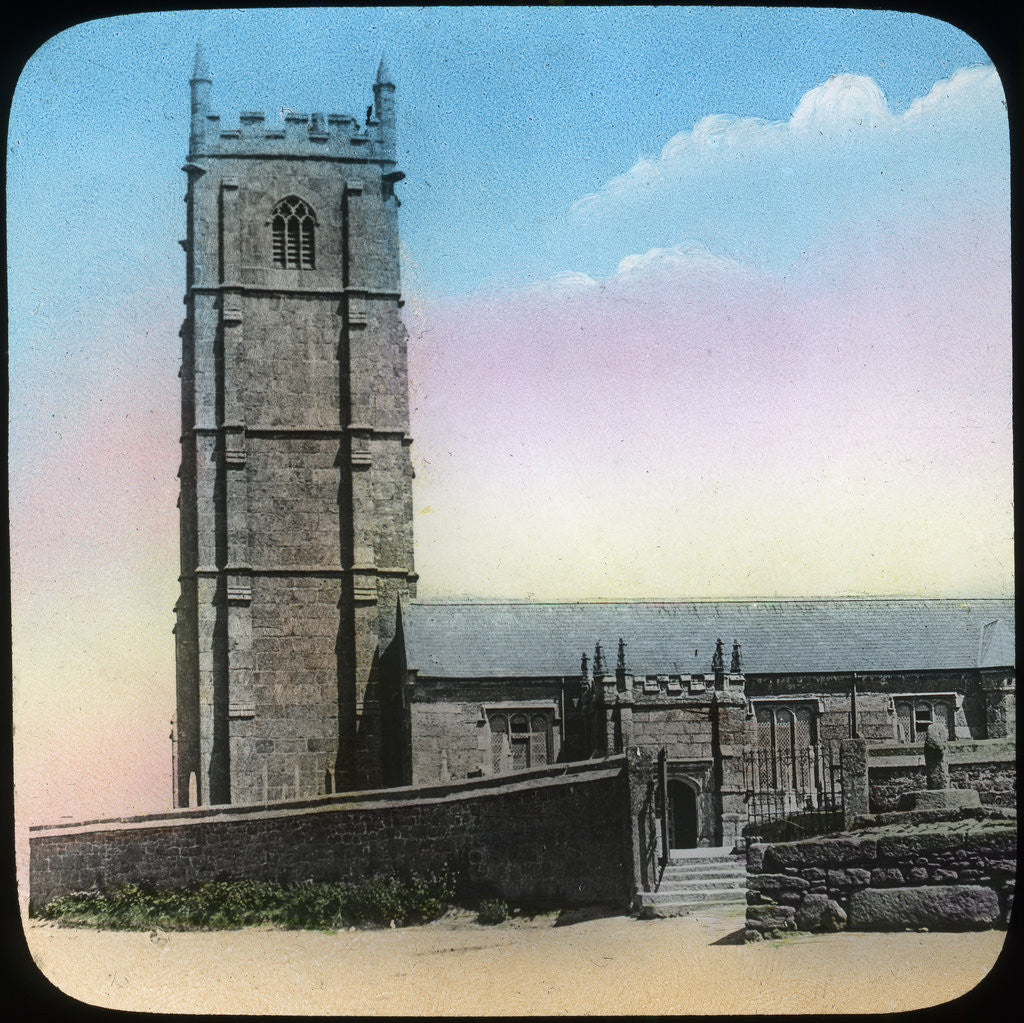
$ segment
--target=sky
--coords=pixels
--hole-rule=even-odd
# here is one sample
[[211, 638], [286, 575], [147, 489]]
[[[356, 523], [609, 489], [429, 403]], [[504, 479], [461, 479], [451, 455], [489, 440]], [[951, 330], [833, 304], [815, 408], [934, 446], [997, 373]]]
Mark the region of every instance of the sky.
[[189, 71], [200, 40], [213, 74], [213, 106], [228, 127], [242, 110], [363, 113], [382, 52], [397, 84], [403, 285], [410, 349], [416, 550], [420, 596], [556, 599], [703, 598], [862, 595], [1000, 596], [1013, 594], [1008, 124], [1001, 81], [982, 47], [955, 27], [920, 15], [768, 8], [553, 8], [183, 11], [90, 21], [54, 36], [29, 59], [14, 93], [8, 138], [9, 470], [17, 819], [19, 824], [166, 808], [171, 801], [169, 723], [174, 708], [172, 610], [176, 596], [179, 366]]

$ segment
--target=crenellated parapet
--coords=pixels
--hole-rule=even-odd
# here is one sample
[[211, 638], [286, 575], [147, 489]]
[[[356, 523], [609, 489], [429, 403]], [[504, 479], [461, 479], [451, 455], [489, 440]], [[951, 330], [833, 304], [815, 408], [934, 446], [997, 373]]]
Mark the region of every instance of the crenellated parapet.
[[395, 87], [382, 59], [373, 88], [373, 102], [362, 119], [346, 114], [303, 113], [284, 108], [279, 111], [280, 120], [271, 121], [263, 111], [242, 111], [235, 126], [224, 123], [212, 107], [212, 77], [201, 49], [197, 47], [196, 60], [190, 84], [191, 93], [190, 160], [200, 157], [281, 157], [393, 163], [395, 159], [396, 133], [395, 114]]
[[225, 126], [217, 113], [203, 113], [191, 138], [190, 158], [201, 156], [243, 157], [250, 156], [277, 156], [337, 159], [342, 160], [395, 162], [393, 132], [387, 142], [383, 124], [372, 120], [363, 126], [355, 117], [343, 114], [301, 113], [285, 110], [282, 123], [269, 123], [265, 113], [246, 111], [240, 114], [238, 126]]

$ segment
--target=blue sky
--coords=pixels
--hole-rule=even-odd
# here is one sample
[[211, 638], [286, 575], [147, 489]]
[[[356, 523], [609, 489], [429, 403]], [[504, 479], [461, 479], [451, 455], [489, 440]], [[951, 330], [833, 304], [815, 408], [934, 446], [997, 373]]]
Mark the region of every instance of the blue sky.
[[[187, 83], [194, 41], [203, 40], [215, 80], [215, 106], [230, 123], [242, 109], [292, 109], [363, 113], [379, 54], [385, 50], [398, 87], [401, 163], [406, 172], [404, 239], [428, 290], [453, 295], [482, 284], [561, 269], [539, 219], [555, 215], [710, 113], [777, 120], [788, 118], [804, 93], [832, 75], [847, 72], [872, 77], [897, 113], [959, 67], [987, 62], [983, 50], [959, 30], [933, 19], [896, 13], [753, 9], [409, 9], [180, 12], [107, 19], [73, 27], [50, 41], [30, 60], [14, 98], [11, 134], [10, 201], [35, 212], [20, 235], [21, 217], [11, 218], [18, 252], [27, 247], [26, 267], [63, 263], [74, 283], [61, 279], [55, 294], [111, 285], [101, 268], [112, 263], [123, 224], [140, 238], [132, 274], [139, 283], [166, 273], [175, 255], [165, 240], [182, 223], [177, 172], [187, 138]], [[84, 277], [58, 256], [68, 241], [95, 257]], [[14, 277], [13, 315], [22, 312], [21, 279]], [[70, 187], [75, 203], [53, 202]]]

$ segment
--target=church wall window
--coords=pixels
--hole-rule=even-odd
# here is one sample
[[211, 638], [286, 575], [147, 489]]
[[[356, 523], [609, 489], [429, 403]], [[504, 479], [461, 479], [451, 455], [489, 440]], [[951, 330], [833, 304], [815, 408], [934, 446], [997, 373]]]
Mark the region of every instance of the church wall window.
[[754, 706], [757, 732], [759, 769], [762, 782], [773, 788], [792, 789], [804, 789], [811, 786], [816, 773], [816, 759], [813, 750], [817, 742], [817, 710], [806, 704], [773, 704]]
[[917, 697], [895, 700], [897, 727], [897, 737], [899, 741], [912, 743], [924, 741], [929, 726], [933, 724], [937, 725], [942, 741], [955, 736], [954, 714], [955, 714], [954, 702], [952, 698]]
[[280, 201], [274, 208], [271, 219], [272, 257], [274, 266], [279, 268], [308, 270], [315, 269], [316, 249], [315, 241], [316, 219], [312, 210], [305, 201], [294, 195], [290, 195]]
[[491, 738], [492, 769], [496, 773], [503, 773], [512, 770], [522, 770], [550, 763], [552, 758], [552, 722], [550, 714], [513, 711], [509, 713], [492, 713], [487, 716]]

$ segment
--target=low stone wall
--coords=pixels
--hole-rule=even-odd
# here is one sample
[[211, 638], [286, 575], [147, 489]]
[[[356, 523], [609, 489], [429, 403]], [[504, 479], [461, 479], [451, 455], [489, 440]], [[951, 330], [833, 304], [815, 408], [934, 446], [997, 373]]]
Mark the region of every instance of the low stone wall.
[[605, 902], [628, 905], [634, 887], [629, 778], [624, 755], [580, 764], [564, 765], [448, 785], [345, 794], [259, 806], [217, 807], [71, 825], [37, 827], [30, 830], [30, 905], [38, 908], [59, 895], [133, 881], [171, 889], [206, 880], [251, 879], [289, 881], [310, 879], [354, 882], [387, 872], [402, 875], [452, 871], [462, 891], [570, 903]]
[[[1016, 807], [1016, 766], [1013, 760], [949, 763], [950, 783], [952, 787], [977, 790], [983, 806]], [[899, 763], [895, 764], [882, 762], [869, 764], [869, 804], [871, 812], [879, 813], [898, 809], [900, 797], [906, 793], [927, 788], [924, 764]]]
[[964, 930], [1006, 926], [1012, 908], [1016, 863], [1016, 818], [1011, 813], [969, 808], [950, 815], [948, 820], [913, 823], [914, 814], [903, 815], [909, 822], [789, 843], [751, 845], [748, 851], [748, 898], [746, 940], [780, 936], [793, 931], [836, 931], [844, 929], [884, 931], [924, 928], [935, 930]]

